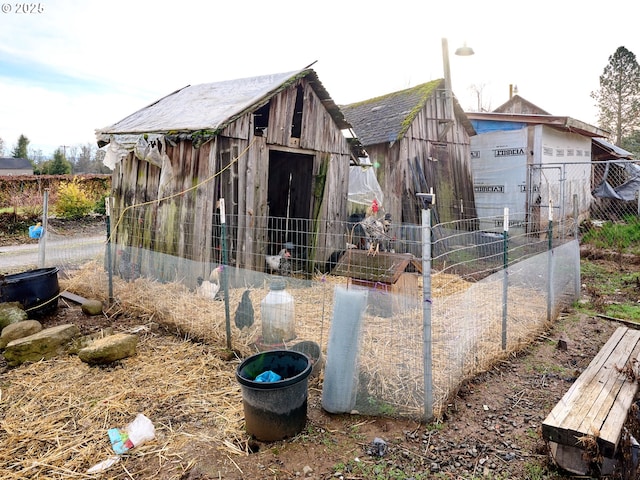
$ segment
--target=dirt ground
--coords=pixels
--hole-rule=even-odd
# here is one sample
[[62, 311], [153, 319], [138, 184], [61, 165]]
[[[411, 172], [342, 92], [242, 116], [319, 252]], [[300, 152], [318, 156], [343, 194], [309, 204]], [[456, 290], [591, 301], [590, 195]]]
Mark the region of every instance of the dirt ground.
[[[413, 420], [329, 414], [321, 408], [321, 376], [309, 382], [307, 427], [295, 438], [269, 443], [247, 439], [243, 454], [229, 455], [221, 444], [197, 442], [187, 444], [182, 452], [174, 452], [174, 467], [150, 476], [145, 475], [147, 458], [134, 455], [127, 457], [124, 470], [108, 471], [103, 478], [159, 478], [189, 480], [238, 479], [289, 479], [298, 478], [323, 479], [421, 479], [426, 478], [461, 479], [483, 478], [500, 479], [551, 479], [572, 477], [554, 466], [541, 435], [541, 423], [620, 323], [571, 311], [563, 313], [556, 323], [525, 351], [515, 355], [464, 385], [449, 405], [445, 417], [438, 422], [422, 423]], [[136, 319], [119, 318], [116, 324], [103, 317], [88, 317], [76, 306], [70, 306], [43, 320], [45, 327], [62, 323], [76, 323], [85, 334], [107, 326], [124, 330], [136, 324]], [[594, 260], [612, 271], [640, 272], [640, 262], [632, 261], [622, 263], [602, 257]], [[191, 417], [179, 419], [185, 430], [198, 430], [204, 419]], [[387, 445], [383, 455], [376, 455], [373, 439], [381, 439]], [[640, 292], [630, 293], [629, 301], [640, 302]], [[557, 347], [560, 337], [568, 342], [566, 350]], [[147, 336], [144, 341], [154, 343], [154, 336]], [[589, 301], [585, 284], [583, 301]], [[7, 367], [0, 365], [0, 375]]]

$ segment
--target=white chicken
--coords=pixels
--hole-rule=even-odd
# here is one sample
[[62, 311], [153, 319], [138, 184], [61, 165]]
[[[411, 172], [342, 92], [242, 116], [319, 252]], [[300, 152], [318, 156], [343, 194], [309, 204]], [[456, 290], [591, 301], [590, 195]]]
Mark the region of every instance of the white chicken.
[[196, 293], [201, 296], [206, 298], [215, 299], [220, 289], [220, 279], [219, 275], [223, 268], [221, 265], [213, 269], [209, 277], [209, 280], [205, 281], [202, 277], [197, 277], [197, 282]]
[[277, 255], [266, 256], [265, 259], [267, 266], [271, 273], [277, 272], [283, 275], [288, 275], [291, 271], [291, 264], [290, 260], [291, 255], [289, 251], [284, 247]]

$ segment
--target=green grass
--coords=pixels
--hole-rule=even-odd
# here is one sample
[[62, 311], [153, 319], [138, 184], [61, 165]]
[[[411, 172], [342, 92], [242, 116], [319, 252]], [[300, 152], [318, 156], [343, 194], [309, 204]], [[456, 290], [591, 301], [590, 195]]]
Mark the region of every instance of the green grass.
[[640, 218], [636, 216], [627, 216], [620, 222], [607, 222], [600, 227], [594, 227], [589, 229], [584, 235], [581, 242], [585, 244], [590, 244], [598, 248], [612, 249], [622, 253], [640, 254]]

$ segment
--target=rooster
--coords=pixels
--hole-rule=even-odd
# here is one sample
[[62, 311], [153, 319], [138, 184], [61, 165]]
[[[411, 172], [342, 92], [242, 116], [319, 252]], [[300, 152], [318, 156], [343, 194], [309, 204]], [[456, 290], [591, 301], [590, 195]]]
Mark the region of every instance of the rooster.
[[384, 246], [391, 238], [388, 233], [391, 225], [391, 215], [387, 213], [382, 220], [379, 220], [375, 217], [379, 210], [379, 206], [376, 199], [374, 199], [371, 206], [367, 210], [365, 218], [359, 223], [362, 227], [366, 235], [368, 246], [368, 255], [375, 256], [380, 250], [380, 245], [383, 243], [383, 249], [387, 249]]
[[197, 282], [196, 293], [201, 296], [206, 298], [215, 299], [220, 289], [220, 279], [219, 275], [222, 270], [223, 266], [218, 266], [210, 273], [209, 280], [205, 281], [202, 277], [197, 277]]
[[284, 247], [277, 255], [266, 256], [265, 259], [267, 265], [271, 273], [276, 272], [282, 275], [289, 275], [291, 272], [291, 264], [290, 259], [291, 255], [289, 251]]

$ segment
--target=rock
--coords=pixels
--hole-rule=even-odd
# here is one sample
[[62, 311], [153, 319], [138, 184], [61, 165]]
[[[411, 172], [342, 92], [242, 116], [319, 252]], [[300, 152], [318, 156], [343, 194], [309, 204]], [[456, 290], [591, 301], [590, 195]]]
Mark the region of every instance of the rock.
[[101, 301], [96, 299], [88, 299], [81, 304], [81, 309], [84, 313], [88, 315], [93, 316], [101, 314], [103, 309], [103, 305]]
[[11, 341], [7, 345], [4, 352], [4, 356], [9, 366], [16, 366], [28, 361], [36, 362], [44, 359], [48, 359], [66, 352], [73, 338], [80, 334], [78, 327], [72, 324], [65, 324], [41, 330], [41, 331], [32, 335]]
[[5, 348], [8, 343], [14, 340], [30, 336], [41, 331], [43, 328], [39, 321], [35, 320], [25, 320], [19, 322], [10, 324], [3, 329], [0, 338], [0, 350]]
[[106, 364], [135, 355], [138, 338], [137, 336], [123, 333], [119, 333], [95, 340], [92, 344], [78, 351], [78, 356], [83, 362], [91, 364]]
[[313, 471], [312, 467], [305, 465], [302, 472], [306, 478], [307, 477], [310, 476]]
[[5, 302], [0, 304], [0, 330], [3, 330], [7, 326], [11, 324], [26, 320], [28, 318], [28, 314], [24, 310], [22, 306], [19, 302]]
[[70, 348], [69, 353], [73, 354], [77, 354], [80, 350], [93, 344], [97, 340], [114, 334], [114, 331], [112, 327], [108, 327], [97, 332], [87, 335], [75, 338], [71, 347]]

